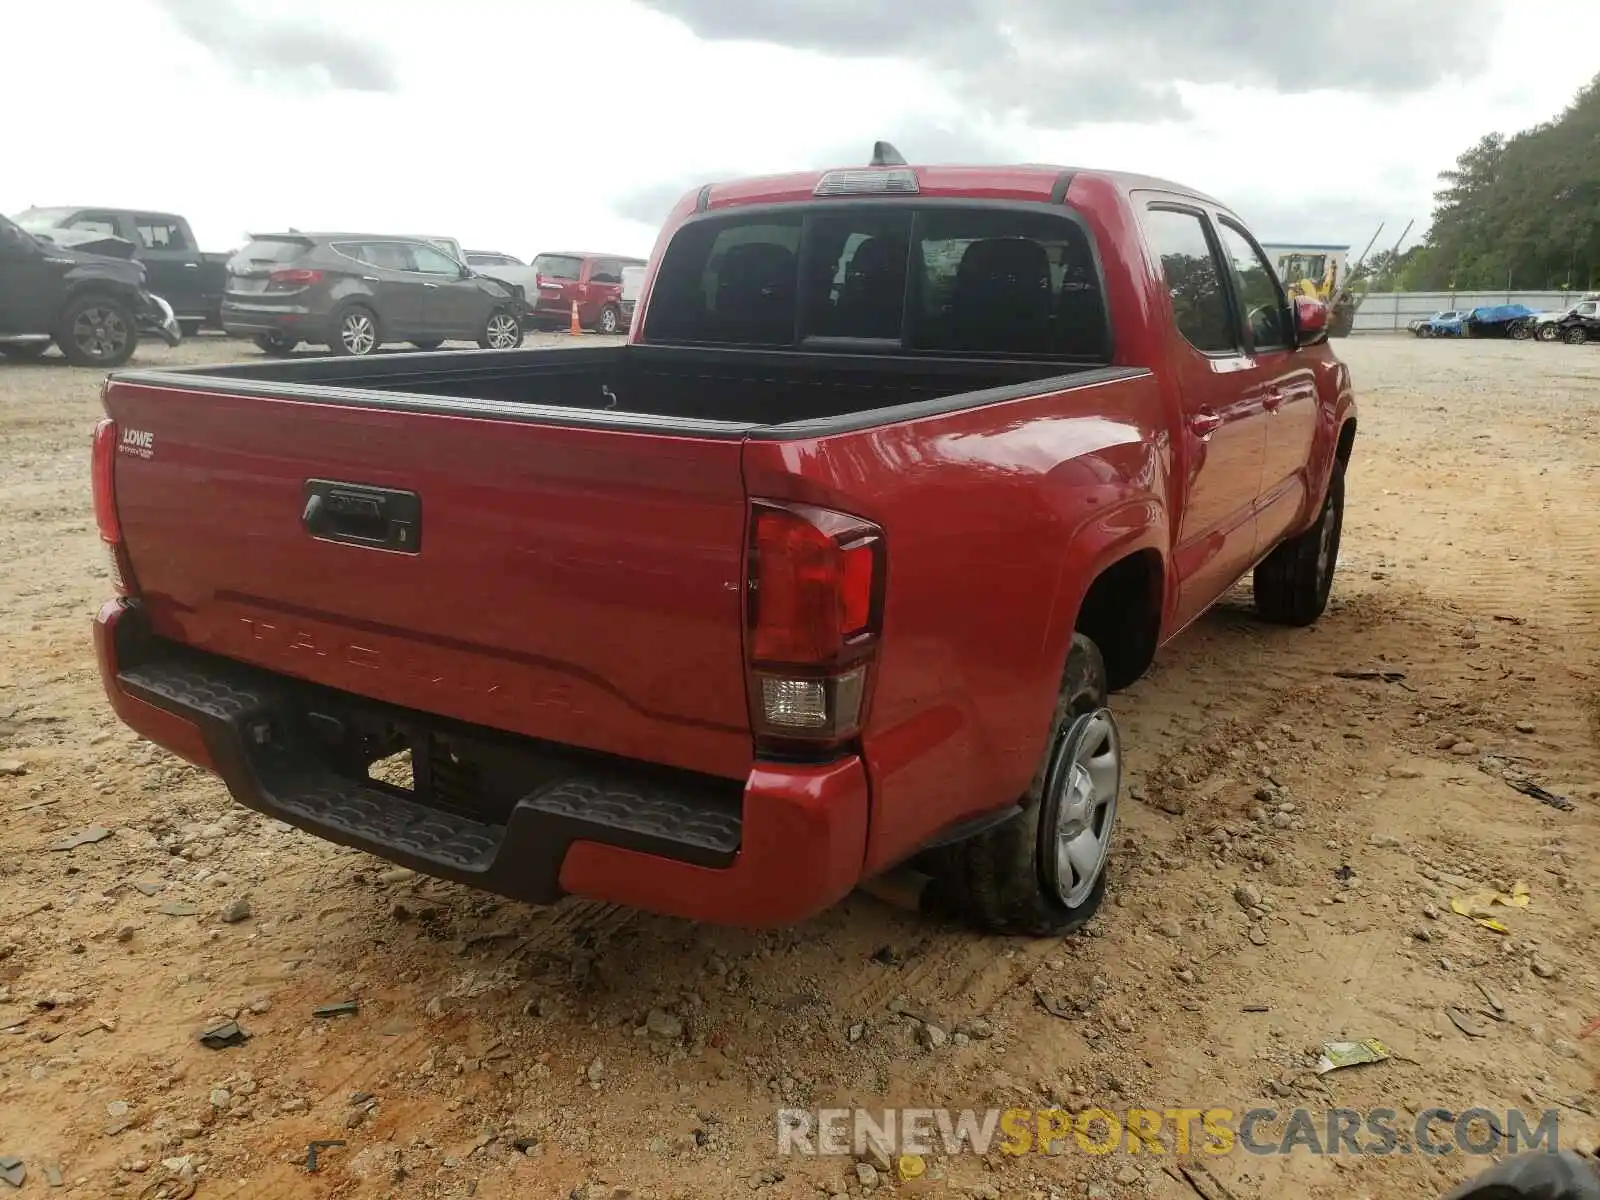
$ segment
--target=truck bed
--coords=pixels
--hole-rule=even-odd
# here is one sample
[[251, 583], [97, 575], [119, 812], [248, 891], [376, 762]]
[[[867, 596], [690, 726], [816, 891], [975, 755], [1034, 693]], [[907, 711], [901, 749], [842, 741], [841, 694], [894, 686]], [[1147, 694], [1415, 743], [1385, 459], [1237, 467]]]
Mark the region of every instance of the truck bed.
[[132, 383], [318, 403], [659, 432], [674, 430], [706, 436], [749, 436], [757, 427], [790, 426], [795, 436], [850, 429], [1002, 401], [1033, 391], [1045, 379], [1087, 383], [1126, 374], [1126, 370], [1086, 364], [751, 351], [628, 345], [573, 349], [544, 347], [502, 352], [394, 354], [373, 358], [303, 358], [153, 372], [124, 372], [117, 378]]

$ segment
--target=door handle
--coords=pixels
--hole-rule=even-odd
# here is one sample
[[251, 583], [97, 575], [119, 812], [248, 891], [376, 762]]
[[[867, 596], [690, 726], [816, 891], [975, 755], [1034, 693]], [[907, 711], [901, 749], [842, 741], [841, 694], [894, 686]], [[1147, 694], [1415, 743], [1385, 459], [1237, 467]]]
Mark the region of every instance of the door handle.
[[1283, 391], [1276, 386], [1272, 386], [1267, 389], [1263, 401], [1263, 405], [1268, 412], [1276, 412], [1280, 407], [1284, 399]]
[[362, 278], [364, 282], [376, 283], [381, 282], [380, 277], [370, 276], [363, 276]]
[[1188, 419], [1188, 425], [1192, 433], [1204, 440], [1220, 428], [1223, 419], [1217, 414], [1210, 411], [1200, 411], [1190, 415]]
[[435, 290], [437, 289], [439, 285], [435, 283], [428, 282], [423, 285], [426, 289]]
[[185, 269], [190, 270], [199, 270], [199, 264], [194, 262], [187, 262], [183, 264]]

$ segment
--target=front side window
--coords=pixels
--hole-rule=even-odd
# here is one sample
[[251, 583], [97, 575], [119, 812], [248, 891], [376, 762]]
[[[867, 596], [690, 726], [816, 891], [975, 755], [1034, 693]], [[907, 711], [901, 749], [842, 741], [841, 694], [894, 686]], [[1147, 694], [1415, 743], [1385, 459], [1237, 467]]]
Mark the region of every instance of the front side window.
[[1207, 354], [1229, 353], [1237, 350], [1222, 269], [1211, 249], [1203, 217], [1199, 213], [1170, 209], [1150, 209], [1144, 218], [1172, 305], [1174, 319], [1180, 333], [1197, 350]]
[[657, 271], [648, 340], [781, 347], [816, 338], [892, 342], [902, 349], [937, 354], [1002, 355], [1107, 360], [1110, 351], [1104, 302], [1092, 246], [1083, 227], [1066, 215], [1021, 209], [874, 203], [705, 219], [685, 226], [672, 240]]
[[1251, 332], [1253, 348], [1257, 351], [1287, 349], [1291, 344], [1288, 332], [1286, 304], [1270, 267], [1242, 231], [1223, 219], [1216, 227], [1240, 306]]
[[430, 245], [418, 245], [410, 247], [415, 272], [430, 275], [457, 278], [461, 275], [460, 264], [448, 255]]
[[65, 226], [70, 229], [84, 231], [100, 236], [118, 236], [115, 218], [101, 214], [85, 213], [74, 218]]

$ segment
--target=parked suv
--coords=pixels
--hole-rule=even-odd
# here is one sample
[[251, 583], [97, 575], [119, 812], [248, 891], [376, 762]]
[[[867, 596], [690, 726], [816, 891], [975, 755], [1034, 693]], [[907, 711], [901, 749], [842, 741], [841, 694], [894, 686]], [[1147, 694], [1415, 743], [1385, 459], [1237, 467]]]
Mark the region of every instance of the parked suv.
[[358, 234], [288, 232], [255, 236], [231, 261], [222, 312], [223, 326], [232, 335], [251, 337], [267, 354], [286, 355], [302, 342], [327, 346], [337, 355], [367, 355], [386, 343], [409, 342], [424, 350], [434, 350], [447, 340], [471, 340], [486, 349], [511, 349], [522, 344], [525, 304], [514, 286], [482, 276], [426, 240]]
[[533, 265], [536, 274], [537, 296], [532, 302], [534, 324], [546, 328], [565, 327], [569, 323], [572, 304], [577, 303], [581, 327], [609, 334], [617, 333], [625, 327], [622, 306], [623, 271], [627, 266], [645, 266], [645, 259], [613, 255], [576, 252], [556, 252], [537, 255]]

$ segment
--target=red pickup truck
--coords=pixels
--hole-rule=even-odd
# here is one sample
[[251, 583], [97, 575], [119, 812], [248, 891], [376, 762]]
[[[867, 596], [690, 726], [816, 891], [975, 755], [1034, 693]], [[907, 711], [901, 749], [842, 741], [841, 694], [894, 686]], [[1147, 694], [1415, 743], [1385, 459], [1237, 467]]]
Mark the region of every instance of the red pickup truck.
[[1216, 200], [1157, 178], [1037, 167], [910, 167], [881, 155], [884, 165], [716, 184], [684, 197], [659, 237], [628, 345], [304, 360], [113, 374], [93, 447], [94, 510], [117, 580], [94, 631], [105, 687], [118, 716], [143, 735], [222, 777], [237, 801], [323, 837], [441, 877], [539, 903], [572, 893], [712, 922], [765, 926], [807, 918], [893, 865], [913, 861], [934, 875], [932, 895], [986, 929], [1045, 935], [1080, 925], [1103, 899], [1123, 758], [1107, 695], [1141, 675], [1157, 650], [1251, 569], [1263, 618], [1308, 625], [1325, 609], [1340, 540], [1344, 473], [1357, 427], [1348, 372], [1325, 343], [1327, 310], [1308, 299], [1291, 304], [1246, 226]]

